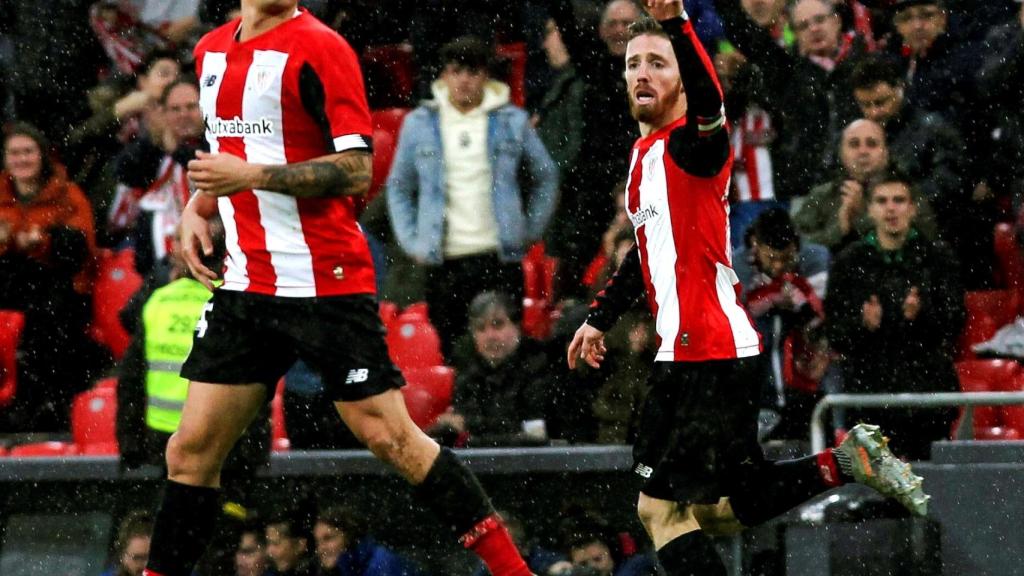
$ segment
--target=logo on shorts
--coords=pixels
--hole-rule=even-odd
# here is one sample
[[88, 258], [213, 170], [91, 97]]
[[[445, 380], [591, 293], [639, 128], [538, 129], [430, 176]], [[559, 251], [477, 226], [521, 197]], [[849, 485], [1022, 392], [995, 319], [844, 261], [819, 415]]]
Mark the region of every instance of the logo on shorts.
[[653, 468], [642, 464], [643, 463], [638, 463], [633, 471], [644, 478], [650, 478], [653, 472]]
[[213, 302], [207, 302], [204, 306], [200, 318], [196, 324], [195, 329], [197, 338], [203, 338], [205, 335], [209, 326], [207, 320], [206, 314], [213, 310]]
[[348, 384], [358, 383], [365, 382], [368, 378], [369, 370], [364, 368], [362, 369], [353, 369], [349, 371], [345, 383]]

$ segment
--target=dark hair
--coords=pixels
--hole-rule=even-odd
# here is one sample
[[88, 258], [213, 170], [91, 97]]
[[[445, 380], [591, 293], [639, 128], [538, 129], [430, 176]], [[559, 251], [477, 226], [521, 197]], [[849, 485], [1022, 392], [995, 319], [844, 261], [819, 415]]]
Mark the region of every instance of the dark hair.
[[800, 247], [800, 238], [795, 229], [787, 210], [780, 208], [771, 208], [761, 213], [755, 220], [751, 227], [753, 236], [758, 242], [774, 249], [781, 250], [793, 245]]
[[871, 89], [880, 84], [886, 83], [894, 87], [903, 85], [903, 79], [899, 66], [890, 58], [878, 55], [872, 55], [865, 58], [855, 66], [851, 78], [851, 82], [853, 90]]
[[180, 85], [188, 85], [194, 87], [198, 91], [198, 81], [194, 76], [188, 75], [180, 75], [177, 79], [165, 86], [159, 97], [159, 103], [161, 106], [165, 106], [170, 93], [173, 89]]
[[343, 532], [346, 538], [350, 542], [355, 542], [360, 540], [367, 534], [368, 530], [367, 524], [364, 518], [356, 513], [352, 508], [344, 505], [333, 505], [321, 510], [317, 517], [317, 522], [325, 524], [334, 527]]
[[295, 539], [301, 539], [309, 543], [312, 538], [312, 523], [313, 516], [312, 511], [307, 509], [307, 506], [302, 505], [292, 508], [284, 508], [274, 511], [268, 518], [264, 527], [276, 527], [282, 532], [282, 536]]
[[605, 545], [608, 549], [616, 566], [620, 564], [623, 558], [622, 548], [618, 535], [606, 519], [584, 505], [574, 504], [567, 510], [563, 512], [563, 518], [558, 527], [558, 537], [562, 550], [569, 555], [573, 549], [581, 548], [596, 542]]
[[151, 537], [154, 526], [154, 518], [148, 511], [136, 510], [128, 513], [122, 520], [119, 526], [115, 543], [115, 548], [118, 555], [123, 553], [132, 539], [140, 537]]
[[441, 48], [439, 53], [441, 66], [453, 64], [474, 70], [489, 70], [492, 63], [492, 50], [485, 42], [476, 36], [466, 35], [458, 38], [446, 44]]
[[252, 534], [260, 545], [265, 545], [266, 542], [265, 529], [264, 523], [255, 516], [251, 518], [247, 518], [238, 530], [238, 541], [241, 542], [242, 537], [246, 534]]
[[39, 148], [42, 160], [40, 172], [40, 184], [45, 185], [54, 174], [55, 168], [50, 155], [50, 144], [44, 133], [33, 125], [26, 122], [16, 122], [8, 128], [4, 136], [4, 149], [7, 143], [13, 136], [24, 136], [33, 140]]
[[668, 36], [659, 23], [652, 18], [644, 14], [628, 26], [628, 36], [630, 40], [643, 35], [653, 35], [668, 38]]
[[158, 60], [170, 60], [180, 65], [180, 60], [176, 52], [162, 48], [155, 48], [146, 54], [136, 69], [136, 76], [147, 75]]
[[910, 200], [916, 202], [918, 196], [918, 192], [915, 186], [911, 183], [910, 179], [897, 169], [890, 168], [868, 182], [865, 194], [866, 199], [870, 201], [876, 189], [882, 185], [895, 183], [902, 184], [908, 189]]
[[492, 308], [503, 309], [513, 323], [519, 324], [521, 317], [521, 311], [519, 307], [508, 294], [497, 291], [486, 291], [480, 293], [472, 299], [469, 305], [467, 314], [471, 324], [476, 320], [483, 318]]

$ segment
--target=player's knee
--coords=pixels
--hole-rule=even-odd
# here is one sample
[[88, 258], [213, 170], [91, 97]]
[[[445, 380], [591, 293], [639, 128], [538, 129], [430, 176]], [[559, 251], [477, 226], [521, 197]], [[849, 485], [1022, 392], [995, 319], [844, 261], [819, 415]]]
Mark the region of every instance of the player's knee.
[[360, 439], [374, 455], [388, 462], [395, 462], [403, 444], [404, 432], [398, 428], [388, 425], [383, 421], [378, 421], [363, 427], [359, 435]]
[[214, 475], [219, 468], [219, 464], [210, 449], [210, 443], [204, 441], [199, 435], [191, 434], [186, 430], [179, 430], [172, 435], [167, 444], [165, 455], [169, 478], [187, 477], [193, 479]]

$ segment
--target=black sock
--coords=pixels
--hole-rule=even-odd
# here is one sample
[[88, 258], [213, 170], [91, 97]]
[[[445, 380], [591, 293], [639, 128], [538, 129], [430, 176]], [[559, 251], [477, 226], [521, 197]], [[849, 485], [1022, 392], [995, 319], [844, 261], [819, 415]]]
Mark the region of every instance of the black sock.
[[487, 496], [472, 472], [462, 464], [451, 450], [443, 447], [423, 482], [414, 488], [414, 497], [424, 506], [433, 512], [452, 532], [457, 539], [470, 531], [481, 520], [495, 512]]
[[682, 535], [672, 540], [656, 551], [660, 562], [669, 576], [726, 576], [727, 572], [723, 562], [710, 538], [701, 530], [697, 530]]
[[749, 527], [759, 525], [832, 488], [824, 479], [819, 464], [819, 455], [813, 455], [798, 459], [779, 461], [766, 461], [754, 471], [750, 471], [743, 475], [740, 483], [735, 486], [730, 495], [730, 504], [737, 519], [745, 526]]
[[195, 565], [205, 551], [213, 533], [220, 509], [220, 490], [215, 488], [191, 486], [167, 480], [162, 502], [156, 516], [147, 568], [165, 576], [190, 576]]

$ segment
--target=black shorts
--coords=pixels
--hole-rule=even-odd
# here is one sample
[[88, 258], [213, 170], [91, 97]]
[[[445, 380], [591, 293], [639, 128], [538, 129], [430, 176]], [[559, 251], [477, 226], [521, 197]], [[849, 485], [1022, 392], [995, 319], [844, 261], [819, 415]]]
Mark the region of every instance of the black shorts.
[[340, 296], [316, 298], [290, 298], [223, 290], [216, 290], [195, 330], [192, 349], [181, 371], [181, 376], [192, 381], [222, 384], [242, 384], [261, 383], [267, 385], [272, 393], [277, 382], [300, 357], [321, 375], [326, 394], [333, 400], [352, 401], [359, 400], [405, 385], [401, 374], [390, 360], [375, 298], [369, 295]]
[[757, 440], [759, 384], [757, 377], [757, 357], [741, 359], [697, 362], [656, 362], [649, 378], [650, 390], [642, 410], [634, 450], [634, 472], [642, 483], [640, 491], [654, 498], [692, 504], [710, 504], [729, 494], [752, 466], [759, 466], [765, 458]]

